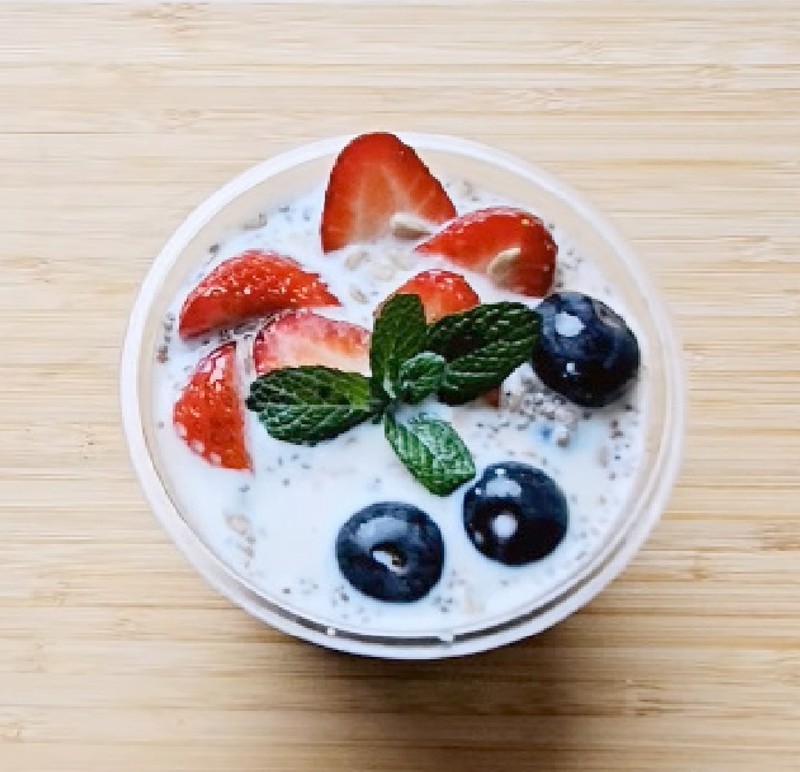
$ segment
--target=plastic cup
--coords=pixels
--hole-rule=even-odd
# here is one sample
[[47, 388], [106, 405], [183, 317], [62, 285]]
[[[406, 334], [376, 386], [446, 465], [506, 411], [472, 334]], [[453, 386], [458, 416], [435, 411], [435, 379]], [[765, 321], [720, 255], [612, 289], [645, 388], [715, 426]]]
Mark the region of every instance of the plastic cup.
[[450, 136], [406, 133], [398, 135], [417, 150], [435, 175], [478, 180], [482, 188], [524, 205], [547, 221], [554, 222], [574, 240], [581, 252], [597, 263], [622, 300], [639, 337], [644, 364], [641, 387], [646, 391], [644, 455], [622, 514], [594, 557], [544, 596], [509, 617], [480, 626], [453, 630], [452, 635], [430, 634], [392, 636], [338, 626], [334, 632], [326, 621], [302, 616], [260, 590], [225, 564], [192, 525], [192, 513], [180, 511], [172, 484], [163, 471], [156, 440], [151, 397], [156, 343], [165, 310], [186, 277], [204, 261], [210, 248], [261, 211], [285, 203], [325, 179], [338, 152], [352, 137], [336, 137], [308, 144], [258, 164], [213, 193], [181, 225], [157, 257], [143, 283], [130, 317], [121, 363], [120, 384], [122, 416], [133, 465], [149, 503], [159, 521], [198, 572], [223, 595], [255, 617], [284, 632], [322, 646], [355, 654], [398, 659], [432, 659], [470, 654], [498, 647], [544, 631], [588, 603], [628, 565], [658, 520], [668, 500], [679, 467], [684, 428], [685, 396], [681, 354], [670, 317], [660, 296], [635, 255], [606, 219], [567, 186], [527, 162], [483, 145]]

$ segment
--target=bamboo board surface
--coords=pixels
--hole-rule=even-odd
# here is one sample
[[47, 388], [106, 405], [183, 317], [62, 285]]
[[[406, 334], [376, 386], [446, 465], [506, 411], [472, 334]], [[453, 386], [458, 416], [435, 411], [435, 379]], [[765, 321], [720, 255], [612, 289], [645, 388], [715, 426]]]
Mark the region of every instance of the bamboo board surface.
[[[800, 6], [795, 2], [722, 3], [662, 2], [214, 5], [0, 5], [0, 322], [4, 343], [0, 377], [0, 769], [18, 772], [139, 772], [143, 770], [337, 770], [494, 772], [498, 770], [672, 770], [677, 771], [800, 770], [800, 216]], [[309, 139], [372, 127], [460, 134], [517, 153], [559, 175], [606, 211], [642, 256], [669, 301], [685, 343], [691, 405], [685, 466], [665, 518], [629, 570], [589, 608], [540, 638], [480, 657], [434, 664], [380, 663], [325, 653], [264, 628], [217, 596], [191, 571], [148, 512], [131, 472], [118, 423], [117, 364], [127, 313], [149, 263], [180, 220], [215, 187], [257, 161]]]

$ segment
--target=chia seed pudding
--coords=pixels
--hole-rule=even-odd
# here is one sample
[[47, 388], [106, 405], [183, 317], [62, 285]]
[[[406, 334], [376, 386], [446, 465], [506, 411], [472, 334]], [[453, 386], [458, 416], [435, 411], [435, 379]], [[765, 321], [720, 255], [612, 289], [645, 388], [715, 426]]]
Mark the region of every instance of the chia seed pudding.
[[[372, 329], [375, 311], [396, 288], [423, 270], [452, 268], [440, 258], [415, 253], [414, 248], [425, 235], [425, 228], [399, 218], [392, 232], [373, 243], [353, 245], [325, 254], [320, 247], [319, 225], [324, 203], [325, 184], [258, 216], [210, 250], [204, 265], [190, 276], [171, 304], [155, 351], [154, 418], [164, 469], [186, 518], [220, 559], [276, 604], [327, 627], [331, 636], [340, 631], [401, 635], [426, 633], [447, 639], [457, 632], [498, 623], [535, 604], [580, 567], [590, 562], [624, 512], [643, 451], [645, 397], [635, 383], [621, 398], [604, 407], [580, 407], [543, 385], [530, 363], [520, 366], [501, 386], [498, 405], [482, 399], [454, 407], [428, 397], [421, 405], [401, 408], [403, 417], [424, 413], [450, 422], [472, 452], [478, 477], [494, 463], [521, 462], [544, 471], [562, 489], [570, 511], [566, 535], [548, 556], [514, 567], [489, 559], [475, 548], [465, 529], [462, 510], [468, 482], [447, 496], [435, 495], [414, 480], [386, 442], [381, 426], [368, 422], [314, 446], [291, 444], [272, 438], [253, 411], [244, 411], [245, 437], [253, 469], [240, 471], [213, 466], [186, 445], [173, 424], [173, 408], [197, 362], [224, 342], [236, 340], [239, 374], [245, 388], [256, 378], [251, 351], [263, 318], [184, 341], [173, 329], [187, 294], [215, 267], [247, 250], [271, 250], [294, 257], [304, 269], [318, 274], [342, 306], [313, 309], [317, 314]], [[356, 513], [379, 501], [405, 502], [427, 514], [439, 528], [445, 551], [440, 579], [425, 596], [411, 603], [387, 603], [359, 592], [343, 576], [334, 547], [343, 525]], [[607, 279], [555, 224], [547, 225], [559, 249], [552, 290], [573, 290], [600, 298], [636, 328]], [[459, 215], [487, 207], [517, 205], [482, 189], [478, 180], [450, 180], [442, 182]], [[498, 288], [485, 274], [457, 268], [485, 304], [511, 300], [536, 308], [540, 300]]]

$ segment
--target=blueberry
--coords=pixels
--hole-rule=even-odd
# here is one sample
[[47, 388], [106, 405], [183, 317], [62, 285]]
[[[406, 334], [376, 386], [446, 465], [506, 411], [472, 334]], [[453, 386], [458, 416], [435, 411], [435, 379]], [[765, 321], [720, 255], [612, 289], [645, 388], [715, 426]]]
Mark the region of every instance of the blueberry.
[[383, 502], [370, 505], [352, 516], [340, 530], [336, 543], [336, 557], [343, 575], [355, 588], [366, 595], [379, 600], [400, 603], [416, 601], [423, 597], [434, 587], [441, 577], [444, 557], [444, 544], [438, 527], [428, 515], [414, 506], [396, 502]]
[[624, 320], [601, 300], [576, 292], [557, 292], [545, 298], [536, 309], [541, 317], [541, 336], [532, 358], [534, 369], [544, 384], [578, 405], [589, 407], [600, 407], [620, 397], [639, 371], [640, 353], [636, 338]]
[[463, 508], [464, 523], [468, 536], [476, 548], [488, 558], [513, 566], [522, 565], [544, 558], [556, 548], [566, 534], [568, 519], [568, 506], [565, 496], [557, 484], [541, 470], [516, 462], [505, 462], [487, 467], [479, 481], [465, 493]]

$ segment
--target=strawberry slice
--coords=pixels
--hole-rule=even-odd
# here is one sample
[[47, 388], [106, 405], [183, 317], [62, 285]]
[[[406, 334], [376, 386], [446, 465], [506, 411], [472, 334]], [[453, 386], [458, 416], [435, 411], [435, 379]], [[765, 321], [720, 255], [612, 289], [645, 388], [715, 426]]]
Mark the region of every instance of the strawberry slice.
[[322, 251], [329, 252], [353, 243], [369, 241], [380, 237], [388, 230], [392, 216], [398, 213], [413, 215], [431, 223], [440, 224], [456, 216], [456, 210], [441, 184], [431, 173], [413, 149], [391, 133], [370, 133], [355, 138], [342, 150], [333, 167], [326, 192], [321, 225]]
[[391, 297], [400, 294], [415, 294], [419, 296], [425, 312], [426, 321], [430, 324], [445, 316], [467, 310], [476, 306], [481, 302], [478, 295], [461, 275], [449, 271], [433, 269], [421, 272], [410, 279], [393, 293]]
[[236, 362], [236, 342], [229, 342], [219, 347], [199, 362], [173, 408], [173, 423], [177, 432], [190, 449], [212, 465], [237, 470], [245, 470], [253, 468], [245, 445], [243, 404], [239, 391], [239, 379]]
[[332, 320], [307, 310], [286, 312], [269, 320], [259, 332], [254, 342], [253, 353], [255, 371], [261, 375], [278, 368], [310, 365], [321, 365], [347, 371], [367, 374], [369, 370], [369, 331], [359, 326], [347, 322]]
[[546, 294], [553, 282], [557, 247], [550, 233], [539, 218], [522, 210], [506, 207], [495, 207], [471, 212], [451, 222], [416, 248], [417, 253], [442, 256], [457, 265], [487, 274], [497, 286], [529, 296], [540, 297]]
[[183, 339], [203, 334], [216, 328], [238, 324], [250, 318], [273, 313], [288, 308], [341, 305], [317, 274], [304, 271], [294, 259], [269, 251], [250, 250], [224, 262], [209, 273], [188, 295], [180, 312], [179, 333]]
[[481, 396], [481, 401], [489, 407], [499, 408], [500, 404], [501, 391], [501, 387], [495, 387]]

